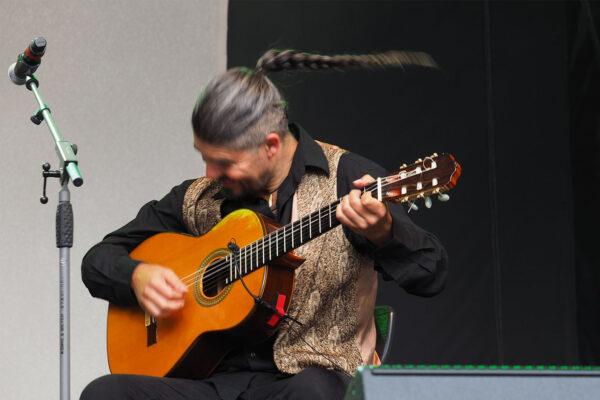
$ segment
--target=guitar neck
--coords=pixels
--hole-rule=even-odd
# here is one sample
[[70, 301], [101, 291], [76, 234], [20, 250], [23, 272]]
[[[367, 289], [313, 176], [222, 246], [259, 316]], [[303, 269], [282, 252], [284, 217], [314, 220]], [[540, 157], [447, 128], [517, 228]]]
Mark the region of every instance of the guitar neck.
[[338, 199], [326, 206], [298, 220], [284, 226], [241, 248], [237, 254], [237, 263], [235, 254], [228, 255], [225, 259], [229, 264], [229, 278], [225, 280], [226, 284], [238, 279], [241, 271], [241, 277], [263, 266], [334, 228], [340, 224], [336, 216], [336, 208], [342, 199]]
[[[224, 267], [223, 275], [230, 274], [222, 277], [227, 284], [263, 266], [334, 228], [340, 224], [335, 214], [341, 198], [324, 207], [278, 229], [240, 249], [239, 252], [228, 255], [222, 262]], [[446, 154], [439, 155], [435, 154], [424, 159], [419, 159], [409, 166], [403, 165], [400, 169], [388, 176], [380, 178], [362, 189], [363, 194], [369, 191], [373, 198], [383, 201], [407, 202], [435, 194], [440, 194], [453, 188], [461, 172], [461, 168], [452, 155]]]

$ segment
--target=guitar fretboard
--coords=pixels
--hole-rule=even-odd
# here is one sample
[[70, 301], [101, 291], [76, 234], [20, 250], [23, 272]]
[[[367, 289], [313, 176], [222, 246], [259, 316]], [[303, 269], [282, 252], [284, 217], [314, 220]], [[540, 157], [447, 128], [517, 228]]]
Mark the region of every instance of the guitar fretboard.
[[242, 277], [295, 249], [320, 235], [327, 232], [340, 224], [335, 215], [337, 206], [341, 199], [334, 202], [298, 220], [284, 226], [272, 232], [240, 249], [237, 255], [233, 254], [228, 255], [224, 260], [229, 266], [228, 271], [229, 276], [225, 278], [225, 285], [239, 279], [240, 272]]
[[[327, 232], [340, 224], [335, 214], [341, 199], [337, 200], [298, 220], [288, 224], [245, 246], [238, 251], [216, 261], [207, 267], [212, 270], [203, 275], [203, 288], [212, 287], [214, 293], [218, 292], [222, 286], [229, 284], [299, 247], [322, 234]], [[369, 191], [372, 196], [380, 201], [394, 200], [403, 202], [410, 201], [433, 194], [439, 194], [452, 188], [460, 175], [460, 166], [451, 155], [443, 154], [439, 157], [435, 152], [432, 156], [420, 159], [410, 166], [403, 165], [398, 171], [386, 177], [380, 178], [362, 189], [363, 194]]]

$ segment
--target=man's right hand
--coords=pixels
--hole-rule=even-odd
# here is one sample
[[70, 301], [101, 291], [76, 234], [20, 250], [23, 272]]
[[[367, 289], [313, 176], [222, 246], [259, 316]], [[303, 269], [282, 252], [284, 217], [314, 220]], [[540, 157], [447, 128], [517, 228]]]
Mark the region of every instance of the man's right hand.
[[140, 305], [144, 309], [154, 317], [165, 317], [180, 309], [184, 306], [184, 296], [187, 291], [187, 288], [172, 270], [159, 265], [143, 263], [139, 263], [133, 272], [131, 284]]

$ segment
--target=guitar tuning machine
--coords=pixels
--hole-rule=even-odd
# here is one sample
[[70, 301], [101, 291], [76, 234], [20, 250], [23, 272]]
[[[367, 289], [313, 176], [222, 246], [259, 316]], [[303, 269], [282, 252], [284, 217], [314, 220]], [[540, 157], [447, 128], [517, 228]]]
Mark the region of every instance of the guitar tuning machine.
[[424, 201], [424, 205], [425, 203], [426, 208], [429, 208], [428, 209], [432, 207], [432, 201], [430, 197], [429, 196], [425, 196]]
[[416, 160], [415, 163], [422, 163], [423, 159], [422, 161], [422, 158], [420, 158]]
[[431, 156], [431, 158], [434, 158], [438, 157], [438, 153], [436, 153], [434, 152]]
[[439, 193], [438, 196], [437, 195], [439, 201], [445, 202], [449, 200], [450, 198], [450, 196], [448, 194], [444, 193]]
[[51, 165], [47, 162], [42, 165], [43, 173], [42, 171], [43, 181], [43, 194], [40, 198], [40, 202], [43, 204], [47, 204], [48, 200], [48, 198], [46, 195], [46, 190], [47, 178], [51, 177], [54, 178], [58, 178], [62, 177], [60, 171], [50, 171]]

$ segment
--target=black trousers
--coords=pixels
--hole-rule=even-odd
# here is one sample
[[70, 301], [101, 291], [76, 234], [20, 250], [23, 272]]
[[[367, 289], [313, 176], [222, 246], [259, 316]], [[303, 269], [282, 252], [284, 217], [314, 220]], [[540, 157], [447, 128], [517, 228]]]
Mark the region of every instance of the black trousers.
[[316, 400], [328, 400], [343, 399], [347, 387], [351, 378], [340, 372], [316, 368], [308, 368], [295, 375], [284, 375], [279, 373], [242, 371], [221, 373], [204, 380], [194, 380], [170, 378], [161, 378], [133, 375], [122, 375], [116, 374], [103, 376], [91, 382], [84, 390], [81, 395], [80, 400], [104, 400], [108, 399], [121, 400], [156, 400], [163, 399], [168, 400], [274, 400], [278, 399], [295, 400], [305, 399]]

